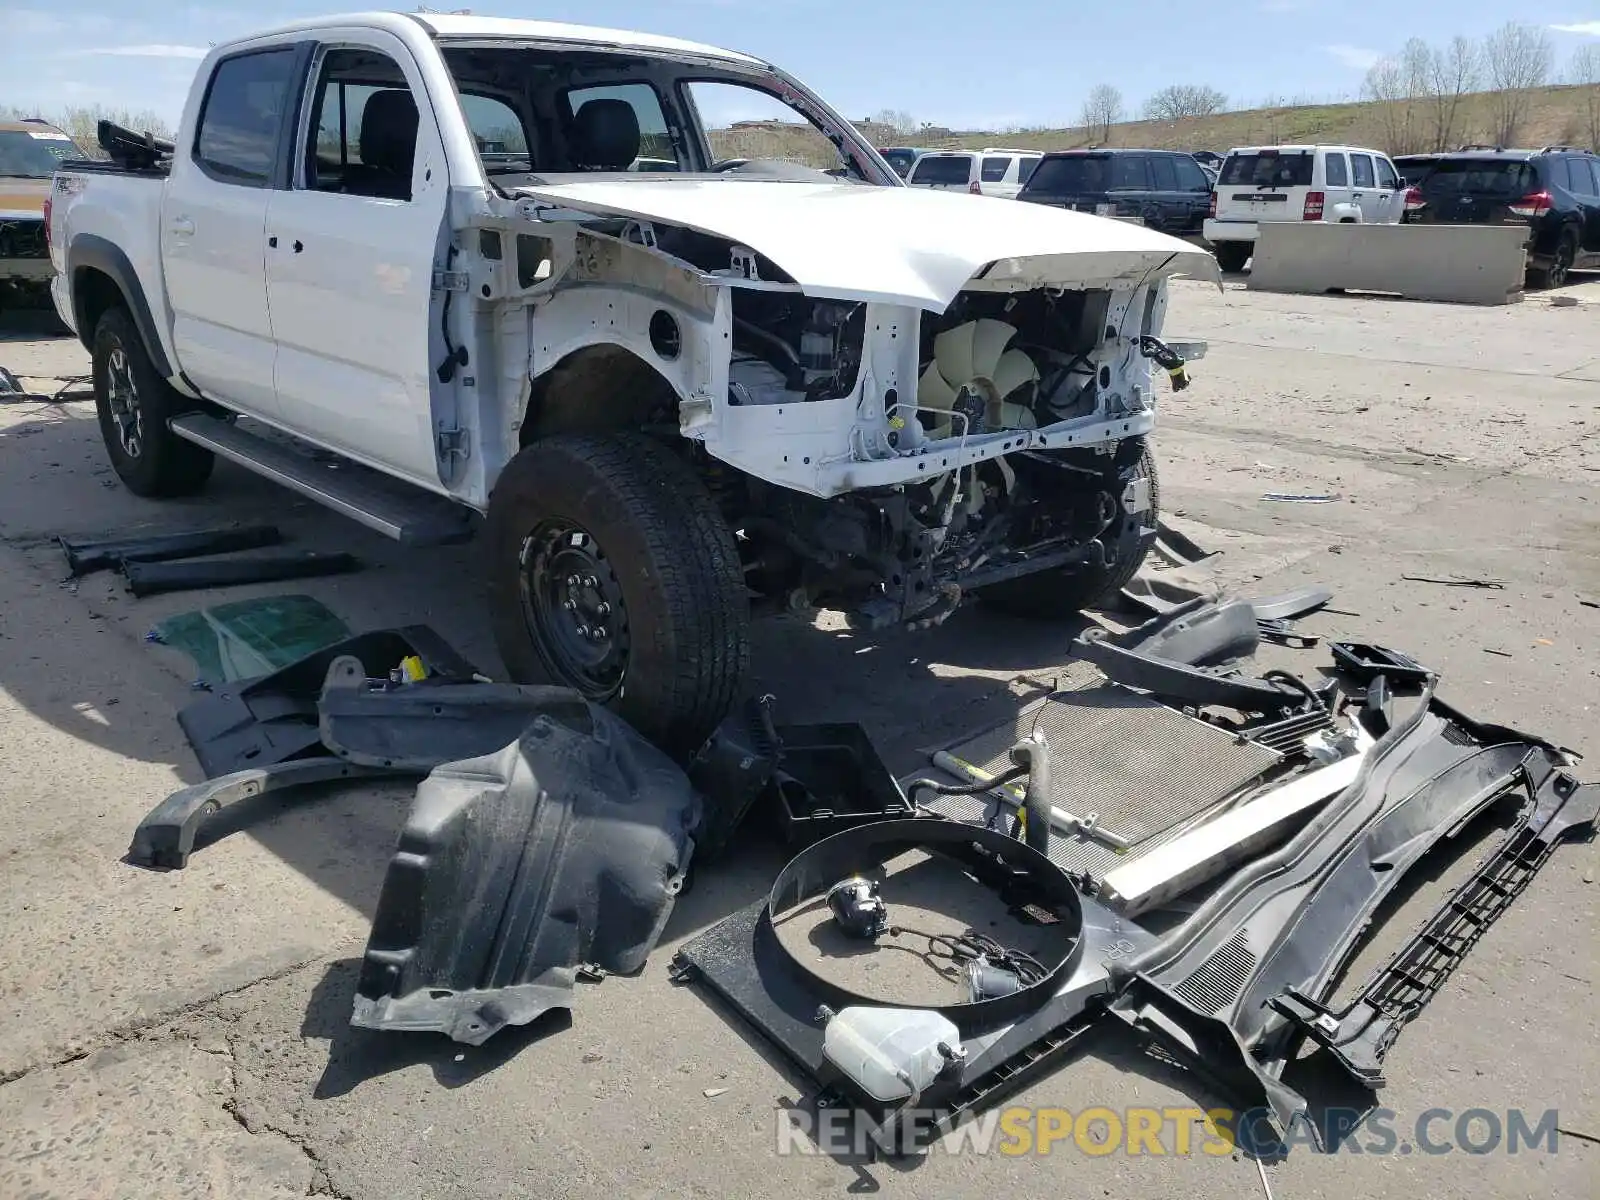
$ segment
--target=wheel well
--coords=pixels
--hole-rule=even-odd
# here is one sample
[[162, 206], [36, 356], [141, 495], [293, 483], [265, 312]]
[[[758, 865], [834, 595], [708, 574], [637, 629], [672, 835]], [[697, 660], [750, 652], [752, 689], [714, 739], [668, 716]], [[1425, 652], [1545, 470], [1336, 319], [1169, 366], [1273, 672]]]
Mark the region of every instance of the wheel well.
[[73, 275], [72, 298], [79, 339], [87, 347], [92, 347], [94, 332], [101, 317], [111, 308], [119, 306], [126, 307], [128, 303], [116, 281], [107, 273], [93, 267], [81, 267]]
[[655, 367], [625, 348], [612, 345], [592, 345], [573, 352], [551, 369], [534, 380], [520, 429], [519, 442], [525, 447], [535, 440], [560, 434], [606, 433], [638, 429], [657, 422], [676, 422], [677, 392]]

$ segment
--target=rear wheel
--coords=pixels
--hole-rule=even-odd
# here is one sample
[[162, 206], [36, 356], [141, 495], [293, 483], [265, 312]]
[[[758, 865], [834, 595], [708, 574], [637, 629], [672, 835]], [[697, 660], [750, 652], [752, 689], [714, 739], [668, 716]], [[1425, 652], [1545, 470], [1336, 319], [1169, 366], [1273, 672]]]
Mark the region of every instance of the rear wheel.
[[1101, 537], [1109, 562], [1102, 567], [1060, 568], [1001, 582], [978, 591], [982, 600], [1001, 611], [1018, 616], [1047, 619], [1067, 617], [1082, 610], [1107, 605], [1129, 583], [1143, 564], [1151, 540], [1148, 534], [1157, 527], [1159, 510], [1159, 485], [1153, 451], [1144, 445], [1129, 482], [1135, 486], [1142, 481], [1147, 484], [1148, 506], [1141, 512], [1127, 513], [1122, 495], [1117, 498], [1117, 514]]
[[1252, 253], [1252, 244], [1247, 242], [1222, 242], [1214, 244], [1214, 253], [1222, 272], [1237, 273], [1243, 271]]
[[1568, 229], [1562, 233], [1551, 261], [1547, 267], [1530, 269], [1528, 273], [1529, 282], [1540, 288], [1558, 288], [1565, 285], [1577, 257], [1578, 237], [1576, 230]]
[[140, 334], [127, 310], [114, 306], [102, 315], [94, 331], [91, 360], [94, 395], [101, 433], [113, 468], [125, 486], [137, 495], [155, 498], [184, 496], [202, 489], [215, 465], [212, 453], [173, 434], [166, 424], [170, 418], [195, 409], [196, 403], [175, 390], [153, 367]]
[[648, 738], [672, 753], [692, 754], [722, 719], [741, 688], [748, 662], [748, 603], [737, 544], [708, 491], [681, 460], [650, 437], [627, 435], [558, 435], [524, 448], [503, 471], [491, 496], [487, 523], [491, 618], [498, 649], [514, 681], [561, 683], [618, 712]]

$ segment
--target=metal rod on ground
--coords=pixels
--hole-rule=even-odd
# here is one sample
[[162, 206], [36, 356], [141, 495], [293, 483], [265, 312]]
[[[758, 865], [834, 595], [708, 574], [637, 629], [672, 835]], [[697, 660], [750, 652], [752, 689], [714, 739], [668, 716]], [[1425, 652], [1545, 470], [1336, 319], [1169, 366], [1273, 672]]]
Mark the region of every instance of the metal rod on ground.
[[[1053, 805], [1049, 808], [1051, 829], [1064, 834], [1080, 834], [1122, 851], [1130, 849], [1133, 843], [1121, 836], [1102, 827], [1095, 820], [1079, 818]], [[944, 750], [934, 752], [931, 761], [934, 766], [967, 782], [981, 784], [991, 781], [994, 776]], [[1020, 808], [1024, 801], [1024, 792], [1016, 784], [992, 789], [991, 793], [998, 799], [1014, 808]]]

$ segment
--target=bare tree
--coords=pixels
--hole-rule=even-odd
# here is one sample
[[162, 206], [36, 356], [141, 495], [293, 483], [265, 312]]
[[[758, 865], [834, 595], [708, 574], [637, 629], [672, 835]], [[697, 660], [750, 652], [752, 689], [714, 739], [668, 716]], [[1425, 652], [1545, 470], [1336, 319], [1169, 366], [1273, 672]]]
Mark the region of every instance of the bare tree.
[[869, 120], [871, 124], [884, 126], [900, 134], [915, 134], [921, 126], [912, 113], [902, 110], [884, 109], [877, 112]]
[[1482, 56], [1477, 45], [1466, 37], [1456, 36], [1449, 45], [1433, 53], [1429, 66], [1427, 89], [1432, 109], [1432, 149], [1440, 151], [1448, 149], [1456, 138], [1461, 107], [1465, 96], [1479, 89], [1482, 77]]
[[1584, 134], [1590, 149], [1600, 152], [1600, 43], [1590, 43], [1579, 48], [1573, 55], [1567, 71], [1568, 81], [1582, 88], [1582, 108], [1581, 112]]
[[1207, 85], [1172, 85], [1158, 91], [1146, 103], [1143, 116], [1148, 120], [1171, 120], [1214, 115], [1226, 106], [1226, 96], [1216, 89]]
[[1379, 136], [1383, 149], [1392, 154], [1409, 152], [1416, 149], [1414, 100], [1406, 67], [1401, 58], [1387, 57], [1380, 60], [1369, 69], [1363, 85], [1363, 97], [1375, 103], [1380, 127]]
[[53, 113], [26, 106], [0, 105], [0, 119], [40, 118], [67, 133], [86, 151], [95, 155], [100, 154], [96, 133], [99, 121], [106, 120], [141, 133], [148, 132], [158, 138], [169, 139], [173, 136], [172, 128], [159, 114], [148, 110], [135, 111], [101, 105], [72, 107]]
[[1491, 90], [1492, 133], [1498, 145], [1510, 145], [1515, 141], [1526, 117], [1530, 99], [1530, 90], [1544, 85], [1550, 76], [1553, 60], [1553, 48], [1547, 32], [1542, 28], [1516, 22], [1509, 22], [1488, 38], [1485, 44], [1484, 58]]
[[1090, 140], [1102, 144], [1109, 141], [1112, 126], [1124, 119], [1123, 99], [1120, 91], [1110, 84], [1099, 84], [1091, 91], [1083, 106], [1081, 121]]

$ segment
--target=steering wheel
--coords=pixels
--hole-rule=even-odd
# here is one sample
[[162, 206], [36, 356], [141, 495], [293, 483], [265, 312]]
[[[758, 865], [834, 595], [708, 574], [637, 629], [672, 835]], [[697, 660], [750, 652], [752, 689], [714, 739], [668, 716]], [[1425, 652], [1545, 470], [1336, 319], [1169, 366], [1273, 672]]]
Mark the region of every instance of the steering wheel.
[[723, 173], [740, 169], [748, 165], [751, 160], [744, 158], [735, 158], [713, 163], [710, 169], [712, 173]]

